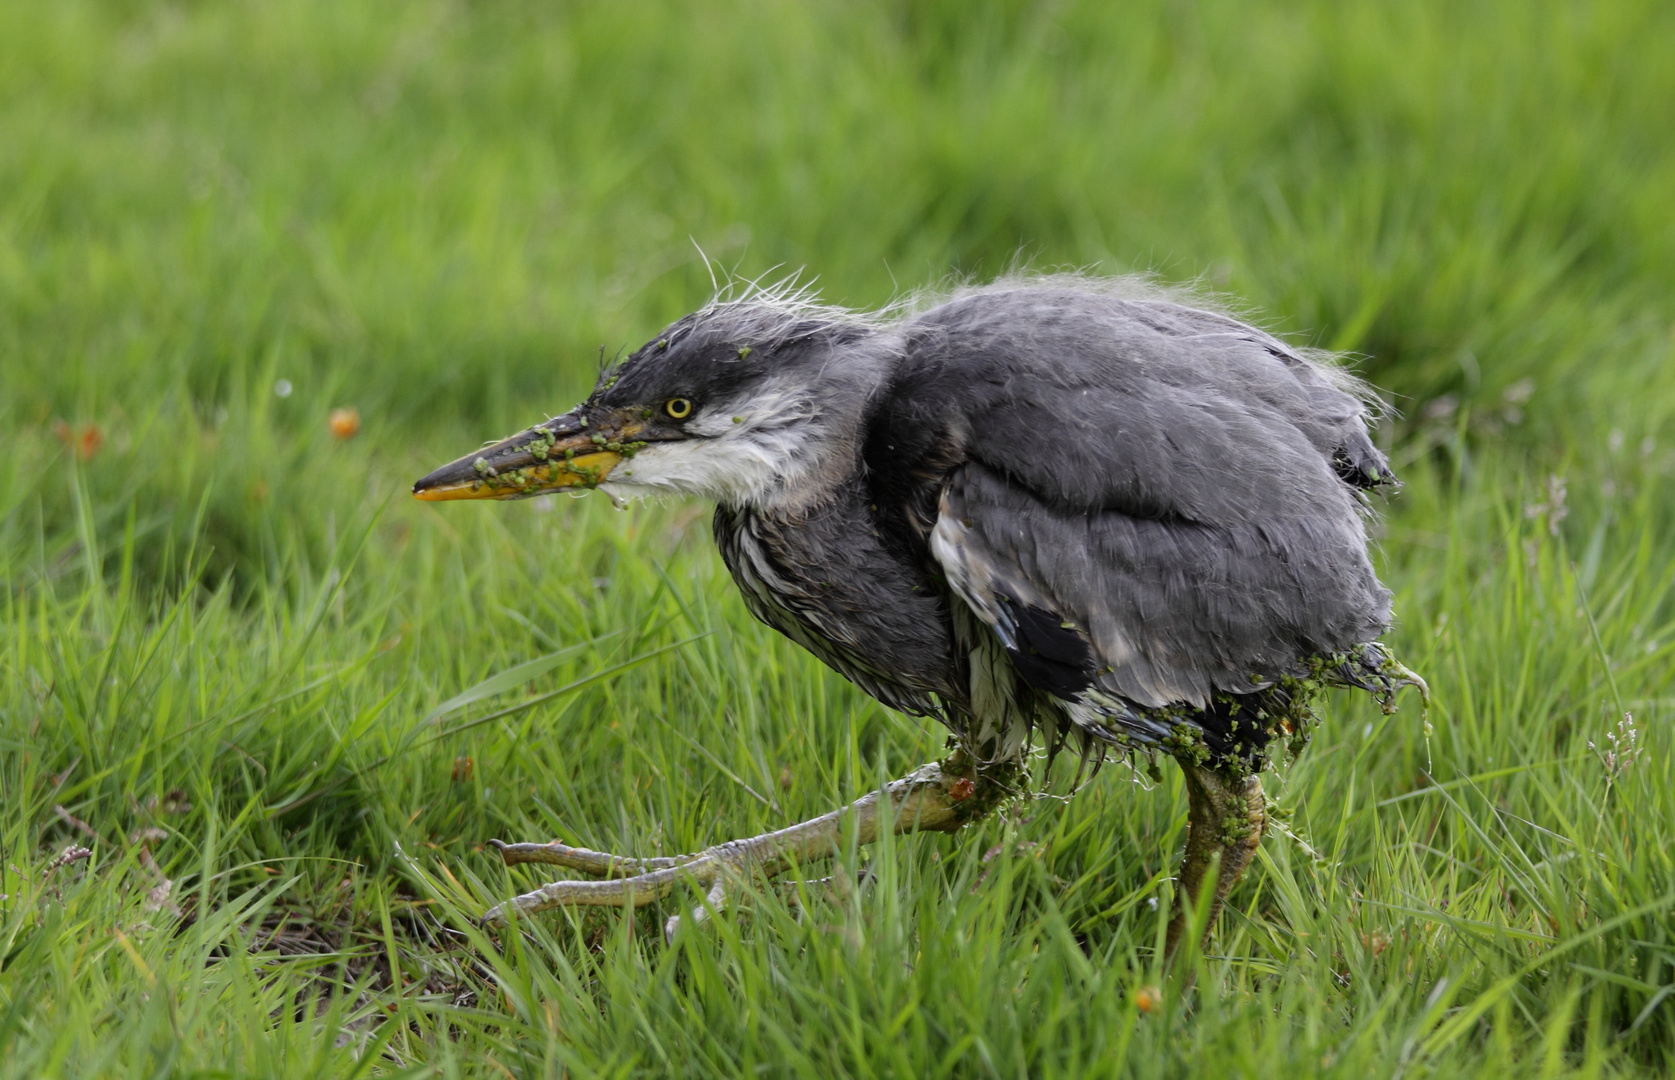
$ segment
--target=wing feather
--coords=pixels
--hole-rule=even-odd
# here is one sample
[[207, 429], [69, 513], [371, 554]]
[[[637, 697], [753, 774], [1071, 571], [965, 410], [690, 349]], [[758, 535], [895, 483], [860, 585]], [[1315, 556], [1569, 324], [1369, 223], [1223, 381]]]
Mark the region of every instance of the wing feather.
[[[942, 395], [962, 401], [963, 462], [942, 483], [929, 547], [956, 594], [996, 633], [1025, 680], [1065, 701], [1108, 703], [1108, 710], [1208, 705], [1214, 692], [1249, 692], [1311, 660], [1372, 641], [1389, 625], [1390, 599], [1368, 560], [1363, 507], [1355, 490], [1393, 479], [1366, 433], [1363, 404], [1335, 373], [1234, 319], [1175, 306], [1024, 288], [1009, 302], [988, 302], [961, 315], [958, 302], [929, 312], [918, 345], [924, 379], [959, 380]], [[1121, 723], [1151, 728], [1131, 714]]]

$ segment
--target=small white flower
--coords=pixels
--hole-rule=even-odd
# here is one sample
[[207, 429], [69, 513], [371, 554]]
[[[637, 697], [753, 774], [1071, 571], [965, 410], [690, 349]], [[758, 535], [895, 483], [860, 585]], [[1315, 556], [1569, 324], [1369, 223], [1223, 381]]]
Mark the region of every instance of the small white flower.
[[1622, 720], [1618, 722], [1614, 730], [1608, 730], [1604, 736], [1610, 746], [1602, 752], [1591, 739], [1587, 743], [1588, 749], [1597, 755], [1605, 767], [1609, 781], [1614, 782], [1633, 766], [1643, 751], [1638, 745], [1639, 732], [1635, 726], [1631, 713], [1625, 712]]

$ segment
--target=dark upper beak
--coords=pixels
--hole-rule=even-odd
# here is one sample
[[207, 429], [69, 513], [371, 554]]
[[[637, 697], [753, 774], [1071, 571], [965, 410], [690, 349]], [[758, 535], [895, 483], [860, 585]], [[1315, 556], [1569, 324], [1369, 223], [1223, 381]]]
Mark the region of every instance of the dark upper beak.
[[438, 468], [414, 484], [413, 493], [419, 499], [429, 501], [472, 499], [519, 499], [569, 487], [595, 488], [624, 457], [629, 457], [646, 443], [638, 439], [647, 426], [643, 416], [623, 410], [592, 409], [583, 406]]

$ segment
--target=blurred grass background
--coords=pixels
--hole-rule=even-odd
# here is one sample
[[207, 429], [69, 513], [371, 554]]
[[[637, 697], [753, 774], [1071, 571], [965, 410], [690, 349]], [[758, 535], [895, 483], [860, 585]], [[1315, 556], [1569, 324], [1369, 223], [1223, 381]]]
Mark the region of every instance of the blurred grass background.
[[[1666, 1074], [1675, 1040], [1672, 706], [1675, 429], [1675, 11], [1646, 3], [761, 3], [0, 3], [0, 894], [0, 1073], [7, 1075], [1327, 1075]], [[444, 459], [575, 401], [600, 362], [706, 299], [712, 279], [700, 251], [726, 274], [806, 268], [829, 300], [866, 307], [953, 276], [985, 277], [1019, 264], [1145, 271], [1231, 295], [1295, 340], [1351, 351], [1400, 411], [1381, 434], [1409, 483], [1391, 505], [1379, 559], [1400, 600], [1396, 644], [1437, 690], [1429, 740], [1411, 702], [1396, 717], [1335, 697], [1317, 744], [1269, 786], [1292, 815], [1224, 916], [1196, 993], [1144, 999], [1186, 811], [1172, 767], [1155, 789], [1113, 766], [1071, 802], [1034, 801], [964, 835], [880, 845], [867, 887], [797, 903], [777, 892], [664, 950], [657, 912], [549, 917], [497, 952], [468, 917], [534, 877], [498, 870], [481, 840], [550, 837], [631, 853], [687, 850], [816, 814], [938, 752], [940, 732], [887, 712], [747, 617], [708, 542], [706, 508], [560, 501], [437, 509], [405, 500], [405, 484]], [[574, 645], [526, 684], [433, 719], [434, 707], [498, 672]], [[334, 437], [331, 408], [358, 408], [359, 435]]]

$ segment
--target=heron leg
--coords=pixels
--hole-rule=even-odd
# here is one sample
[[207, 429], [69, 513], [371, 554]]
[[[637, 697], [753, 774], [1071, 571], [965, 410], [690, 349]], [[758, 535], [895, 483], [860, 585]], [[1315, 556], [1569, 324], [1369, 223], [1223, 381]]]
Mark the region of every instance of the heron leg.
[[[869, 843], [881, 836], [887, 820], [891, 832], [930, 831], [952, 832], [986, 813], [1010, 794], [1006, 786], [977, 767], [969, 756], [959, 752], [947, 761], [929, 764], [841, 808], [784, 829], [717, 845], [698, 853], [666, 858], [636, 859], [559, 844], [491, 842], [507, 865], [542, 863], [567, 867], [605, 880], [558, 880], [494, 906], [481, 917], [484, 924], [506, 923], [512, 918], [562, 906], [642, 906], [666, 897], [684, 880], [706, 889], [706, 902], [689, 913], [695, 924], [723, 906], [734, 882], [752, 873], [771, 877], [792, 865], [835, 854], [853, 821], [860, 843]], [[682, 919], [678, 914], [667, 922], [664, 935], [671, 940]]]
[[1175, 956], [1192, 921], [1195, 906], [1203, 893], [1208, 875], [1215, 878], [1200, 946], [1206, 943], [1223, 903], [1255, 854], [1266, 822], [1266, 803], [1259, 775], [1251, 771], [1234, 778], [1216, 767], [1182, 761], [1189, 801], [1189, 831], [1184, 859], [1177, 880], [1177, 904], [1167, 931], [1166, 956]]

